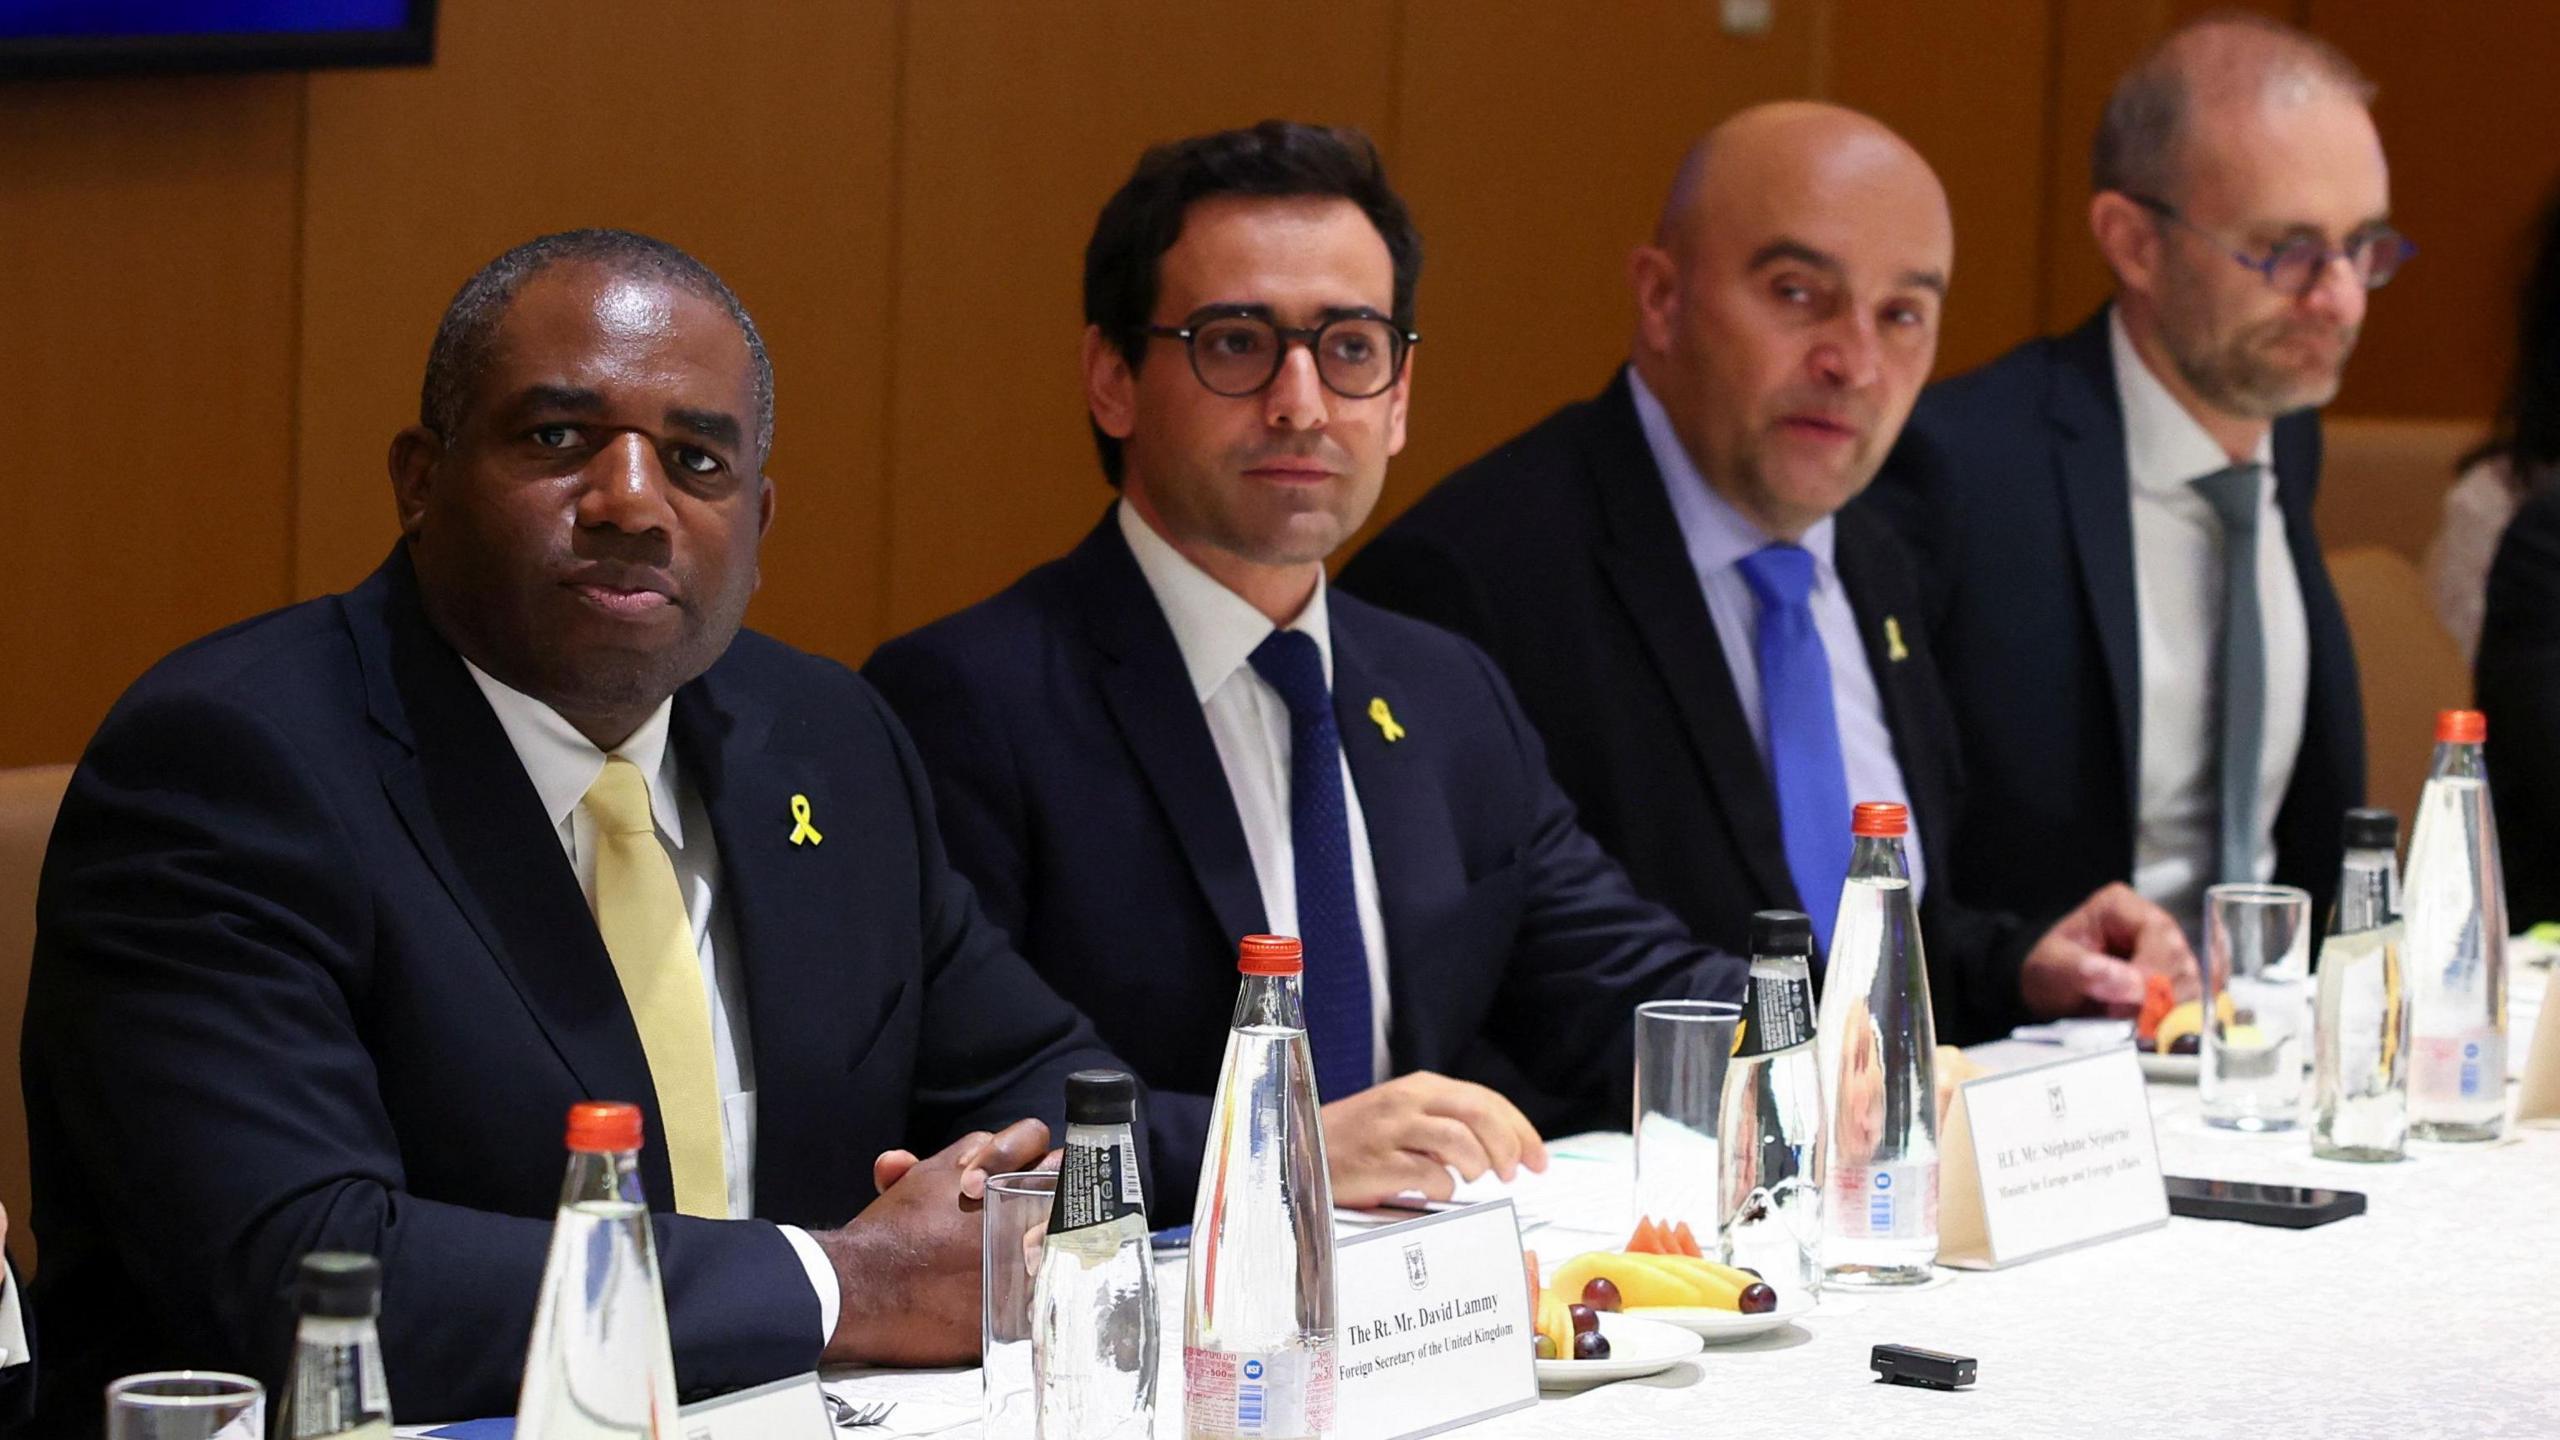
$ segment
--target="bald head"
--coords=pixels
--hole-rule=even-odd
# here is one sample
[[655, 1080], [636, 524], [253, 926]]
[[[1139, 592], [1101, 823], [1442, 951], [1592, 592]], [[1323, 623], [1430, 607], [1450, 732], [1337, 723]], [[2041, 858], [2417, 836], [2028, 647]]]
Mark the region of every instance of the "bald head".
[[1705, 225], [1736, 197], [1767, 193], [1771, 187], [1785, 187], [1792, 202], [1801, 203], [1804, 191], [1847, 184], [1878, 192], [1877, 197], [1918, 206], [1952, 228], [1942, 187], [1925, 159], [1895, 132], [1867, 115], [1844, 107], [1811, 101], [1782, 101], [1746, 108], [1699, 137], [1685, 154], [1656, 223], [1655, 245], [1684, 254]]
[[2345, 55], [2327, 42], [2266, 17], [2244, 12], [2198, 20], [2167, 35], [2128, 70], [2112, 92], [2092, 149], [2093, 190], [2171, 197], [2183, 189], [2194, 135], [2322, 102], [2369, 106], [2375, 88]]
[[1693, 144], [1670, 188], [1652, 241], [1630, 260], [1638, 310], [1631, 362], [1709, 485], [1773, 538], [1793, 539], [1863, 490], [1889, 449], [1931, 367], [1952, 257], [1952, 224], [1945, 194], [1931, 168], [1910, 145], [1871, 117], [1825, 103], [1787, 102], [1745, 109]]

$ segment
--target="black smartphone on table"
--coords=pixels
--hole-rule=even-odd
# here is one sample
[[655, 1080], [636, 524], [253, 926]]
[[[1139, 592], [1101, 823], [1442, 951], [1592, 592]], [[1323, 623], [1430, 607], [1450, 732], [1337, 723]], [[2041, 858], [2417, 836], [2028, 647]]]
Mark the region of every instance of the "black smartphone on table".
[[2360, 1192], [2175, 1176], [2166, 1176], [2165, 1183], [2171, 1215], [2223, 1220], [2293, 1229], [2307, 1229], [2366, 1212], [2366, 1196]]

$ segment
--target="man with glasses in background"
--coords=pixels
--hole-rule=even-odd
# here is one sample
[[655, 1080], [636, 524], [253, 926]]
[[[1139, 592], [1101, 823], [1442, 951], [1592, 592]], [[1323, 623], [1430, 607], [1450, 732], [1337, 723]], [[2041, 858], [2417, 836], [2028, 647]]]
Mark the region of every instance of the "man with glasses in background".
[[1922, 554], [1937, 658], [1956, 711], [1968, 788], [1952, 865], [1966, 900], [2038, 912], [2124, 878], [2196, 932], [2207, 885], [2271, 879], [2309, 889], [2324, 914], [2341, 859], [2340, 816], [2363, 800], [2363, 722], [2350, 639], [2312, 526], [2321, 437], [2314, 409], [2334, 397], [2368, 300], [2414, 250], [2389, 224], [2388, 174], [2362, 74], [2333, 47], [2289, 27], [2244, 13], [2195, 23], [2168, 36], [2117, 83], [2094, 146], [2091, 228], [2117, 283], [2112, 303], [2070, 335], [2032, 341], [1978, 371], [1929, 387], [1870, 495]]
[[1369, 141], [1353, 132], [1271, 122], [1151, 149], [1101, 214], [1085, 256], [1083, 382], [1104, 471], [1120, 496], [1080, 545], [989, 601], [883, 646], [864, 670], [917, 735], [953, 860], [1044, 978], [1091, 1017], [1148, 1085], [1160, 1214], [1187, 1214], [1236, 991], [1235, 941], [1266, 929], [1303, 938], [1309, 1030], [1336, 1199], [1368, 1204], [1409, 1190], [1446, 1197], [1452, 1178], [1543, 1166], [1541, 1134], [1624, 1123], [1634, 1005], [1653, 998], [1738, 998], [1745, 970], [1643, 899], [1577, 823], [1512, 692], [1481, 652], [1454, 636], [1327, 589], [1323, 563], [1366, 519], [1406, 431], [1419, 240]]

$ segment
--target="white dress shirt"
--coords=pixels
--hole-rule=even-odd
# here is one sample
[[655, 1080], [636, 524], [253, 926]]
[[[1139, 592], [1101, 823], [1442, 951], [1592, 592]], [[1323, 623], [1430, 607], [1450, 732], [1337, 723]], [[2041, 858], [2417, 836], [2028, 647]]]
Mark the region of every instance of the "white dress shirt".
[[[730, 1219], [753, 1217], [756, 1117], [753, 1058], [734, 930], [718, 891], [719, 857], [709, 820], [696, 789], [682, 781], [676, 750], [668, 742], [672, 703], [669, 699], [612, 753], [633, 763], [646, 777], [657, 834], [673, 865], [693, 932], [709, 1009], [717, 1087], [722, 1097], [723, 1149]], [[597, 844], [594, 820], [581, 804], [609, 758], [548, 705], [509, 687], [465, 661], [528, 774], [593, 911]], [[823, 1337], [832, 1337], [842, 1298], [832, 1266], [805, 1229], [778, 1226], [799, 1255], [819, 1299]]]
[[[2217, 879], [2219, 800], [2217, 691], [2225, 581], [2222, 525], [2210, 502], [2190, 483], [2234, 461], [2153, 374], [2113, 311], [2109, 327], [2129, 476], [2139, 642], [2139, 776], [2133, 887], [2177, 917], [2192, 938], [2200, 934], [2203, 890]], [[2273, 827], [2299, 751], [2308, 698], [2307, 620], [2276, 491], [2271, 430], [2253, 457], [2262, 468], [2256, 539], [2258, 591], [2267, 672], [2253, 876], [2263, 882], [2275, 873]]]
[[[1208, 575], [1154, 531], [1126, 500], [1116, 506], [1120, 529], [1173, 632], [1222, 766], [1254, 866], [1270, 932], [1297, 935], [1296, 890], [1290, 804], [1291, 720], [1284, 700], [1249, 664], [1253, 651], [1278, 628], [1255, 607]], [[1368, 966], [1371, 1003], [1373, 1080], [1382, 1082], [1392, 1074], [1387, 1042], [1390, 1006], [1385, 932], [1373, 856], [1358, 793], [1347, 760], [1340, 757], [1358, 914]], [[1320, 573], [1313, 597], [1287, 628], [1309, 634], [1318, 647], [1329, 688], [1333, 677], [1326, 584]]]
[[22, 1298], [13, 1274], [0, 1266], [0, 1370], [28, 1363], [31, 1357], [26, 1338]]
[[[1773, 774], [1757, 657], [1758, 600], [1741, 569], [1741, 560], [1775, 542], [1709, 485], [1677, 436], [1664, 407], [1632, 367], [1626, 371], [1643, 433], [1664, 483], [1740, 703], [1767, 774]], [[1833, 707], [1851, 803], [1877, 801], [1910, 804], [1856, 615], [1835, 568], [1836, 518], [1824, 517], [1797, 542], [1814, 557], [1814, 580], [1807, 600], [1830, 668]], [[1926, 866], [1915, 815], [1906, 845], [1914, 904], [1925, 891]], [[1802, 896], [1805, 907], [1836, 906], [1839, 897]], [[1845, 830], [1852, 817], [1842, 814], [1838, 821]]]

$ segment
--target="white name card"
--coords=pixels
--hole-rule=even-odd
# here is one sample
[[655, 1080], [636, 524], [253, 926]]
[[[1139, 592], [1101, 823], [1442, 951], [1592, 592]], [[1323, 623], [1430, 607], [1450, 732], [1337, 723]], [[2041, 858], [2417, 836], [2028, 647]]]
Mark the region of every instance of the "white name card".
[[1941, 1264], [1985, 1270], [2163, 1225], [2169, 1215], [2153, 1125], [2138, 1061], [2131, 1044], [1974, 1079], [1960, 1087], [1942, 1143]]
[[1538, 1397], [1531, 1313], [1515, 1207], [1506, 1198], [1341, 1238], [1336, 1245], [1338, 1425], [1342, 1440], [1409, 1440], [1534, 1404]]
[[835, 1434], [816, 1374], [810, 1373], [715, 1397], [683, 1408], [680, 1412], [681, 1440], [834, 1440]]

